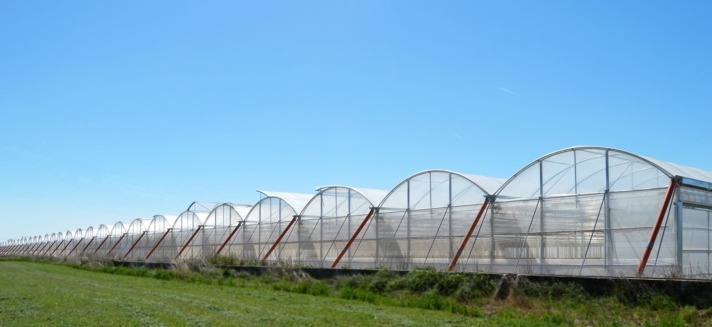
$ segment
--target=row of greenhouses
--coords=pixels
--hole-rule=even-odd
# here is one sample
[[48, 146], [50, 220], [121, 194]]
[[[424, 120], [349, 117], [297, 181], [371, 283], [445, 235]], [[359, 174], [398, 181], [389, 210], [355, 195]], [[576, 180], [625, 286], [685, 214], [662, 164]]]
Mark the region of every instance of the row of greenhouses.
[[626, 276], [712, 278], [712, 172], [665, 162], [616, 149], [600, 147], [572, 147], [548, 154], [535, 160], [507, 180], [442, 170], [422, 171], [406, 178], [389, 191], [339, 186], [321, 187], [313, 194], [263, 192], [260, 200], [252, 205], [228, 203], [194, 203], [178, 216], [157, 215], [149, 219], [142, 219], [7, 241], [0, 245], [0, 255], [44, 258], [174, 263], [180, 261], [198, 261], [224, 257], [243, 264], [292, 265], [303, 267], [406, 270], [418, 267], [431, 267], [445, 271], [594, 276]]

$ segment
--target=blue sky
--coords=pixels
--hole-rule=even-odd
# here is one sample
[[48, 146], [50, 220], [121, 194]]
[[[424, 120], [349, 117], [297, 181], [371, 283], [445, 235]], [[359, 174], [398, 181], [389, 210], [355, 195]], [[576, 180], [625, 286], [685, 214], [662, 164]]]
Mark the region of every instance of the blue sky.
[[545, 153], [575, 145], [608, 146], [712, 171], [712, 135], [708, 127], [712, 117], [712, 4], [706, 1], [670, 2], [457, 1], [435, 2], [401, 1], [146, 1], [98, 2], [2, 1], [0, 9], [0, 241], [150, 217], [155, 214], [179, 214], [193, 201], [256, 203], [259, 190], [312, 193], [317, 186], [334, 184], [389, 189], [414, 172], [434, 168], [505, 178]]

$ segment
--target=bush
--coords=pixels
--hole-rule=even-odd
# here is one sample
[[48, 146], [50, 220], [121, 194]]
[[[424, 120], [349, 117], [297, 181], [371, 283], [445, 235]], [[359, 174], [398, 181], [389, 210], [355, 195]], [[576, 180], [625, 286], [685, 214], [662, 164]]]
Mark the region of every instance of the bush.
[[460, 284], [454, 295], [459, 301], [468, 302], [473, 299], [491, 296], [497, 287], [497, 279], [488, 275], [482, 274], [470, 274], [468, 275], [462, 276], [463, 280]]
[[444, 273], [439, 273], [433, 268], [419, 268], [410, 272], [405, 276], [404, 280], [406, 289], [413, 292], [422, 293], [426, 292], [432, 289], [443, 279]]

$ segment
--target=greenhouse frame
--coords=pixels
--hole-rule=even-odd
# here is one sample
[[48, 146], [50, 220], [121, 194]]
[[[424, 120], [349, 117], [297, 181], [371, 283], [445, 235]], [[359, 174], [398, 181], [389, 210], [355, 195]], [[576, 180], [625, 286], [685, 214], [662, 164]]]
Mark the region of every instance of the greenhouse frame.
[[260, 191], [260, 200], [253, 205], [229, 203], [195, 202], [177, 216], [156, 215], [148, 219], [137, 218], [131, 221], [9, 240], [0, 243], [0, 256], [51, 258], [59, 260], [104, 260], [170, 263], [185, 261], [202, 261], [223, 257], [245, 264], [281, 265], [323, 268], [380, 269], [407, 270], [426, 266], [443, 271], [583, 276], [712, 278], [712, 172], [670, 163], [613, 148], [583, 146], [563, 149], [537, 158], [506, 180], [445, 170], [426, 170], [408, 176], [389, 191], [337, 185], [318, 187], [315, 194], [306, 194]]

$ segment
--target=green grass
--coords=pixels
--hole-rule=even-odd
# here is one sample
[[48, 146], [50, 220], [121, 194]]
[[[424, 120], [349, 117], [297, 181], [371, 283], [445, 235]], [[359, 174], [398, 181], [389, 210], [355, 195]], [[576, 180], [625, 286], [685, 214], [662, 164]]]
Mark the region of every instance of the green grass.
[[521, 280], [505, 300], [493, 299], [497, 281], [486, 275], [474, 274], [449, 274], [427, 269], [419, 269], [402, 276], [383, 270], [372, 276], [345, 276], [327, 280], [315, 280], [297, 271], [274, 270], [259, 276], [210, 266], [182, 267], [168, 270], [118, 267], [109, 264], [93, 263], [82, 265], [68, 265], [46, 262], [0, 260], [0, 326], [77, 326], [92, 325], [117, 326], [420, 326], [712, 326], [712, 310], [681, 306], [662, 294], [635, 289], [623, 289], [601, 296], [591, 296], [576, 284], [556, 283], [537, 283]]
[[451, 313], [375, 305], [359, 301], [281, 291], [263, 286], [252, 278], [239, 281], [233, 286], [215, 285], [199, 282], [191, 282], [102, 273], [77, 269], [71, 267], [49, 263], [10, 261], [0, 261], [0, 326], [226, 326], [418, 326], [469, 325], [478, 324], [476, 319]]

